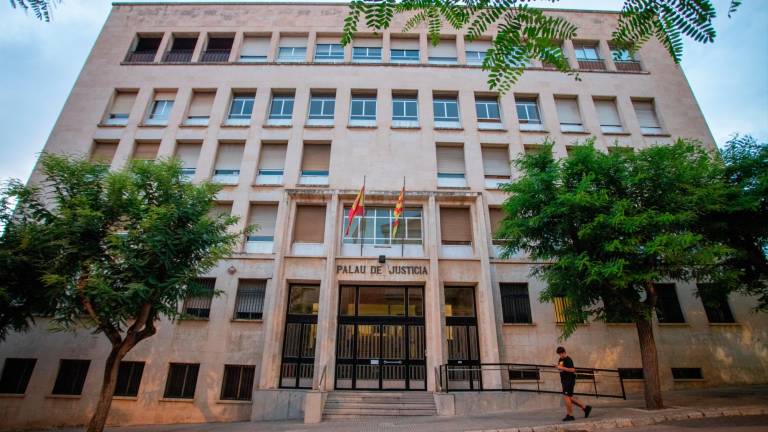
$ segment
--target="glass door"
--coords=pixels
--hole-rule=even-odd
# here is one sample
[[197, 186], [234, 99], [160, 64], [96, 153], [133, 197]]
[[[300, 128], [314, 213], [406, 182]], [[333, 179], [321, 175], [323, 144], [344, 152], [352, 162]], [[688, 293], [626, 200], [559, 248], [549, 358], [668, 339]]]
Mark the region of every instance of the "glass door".
[[290, 285], [289, 290], [289, 298], [286, 319], [286, 323], [282, 357], [280, 383], [280, 388], [312, 388], [314, 372], [314, 361], [317, 332], [317, 317], [319, 302], [319, 286], [311, 285]]
[[480, 362], [476, 312], [473, 287], [451, 287], [445, 286], [445, 295], [446, 337], [448, 357], [448, 364], [454, 366], [449, 372], [449, 381], [450, 389], [461, 390], [468, 390], [479, 389], [482, 385], [479, 367]]

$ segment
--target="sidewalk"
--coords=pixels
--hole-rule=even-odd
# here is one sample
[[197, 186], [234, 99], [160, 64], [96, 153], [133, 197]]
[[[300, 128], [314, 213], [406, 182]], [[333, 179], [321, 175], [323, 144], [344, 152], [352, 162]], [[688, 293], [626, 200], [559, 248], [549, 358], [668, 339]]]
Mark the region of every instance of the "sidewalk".
[[[587, 419], [580, 418], [580, 412], [576, 413], [577, 421], [563, 424], [560, 419], [564, 416], [564, 408], [559, 406], [545, 411], [533, 411], [521, 413], [500, 413], [477, 416], [447, 417], [407, 417], [325, 422], [318, 424], [306, 425], [298, 421], [222, 423], [119, 427], [106, 428], [110, 432], [269, 432], [403, 432], [541, 432], [606, 430], [644, 426], [668, 420], [679, 420], [693, 418], [768, 414], [768, 385], [675, 391], [664, 393], [664, 401], [667, 408], [659, 411], [647, 411], [643, 409], [644, 402], [639, 397], [625, 400], [596, 400], [592, 398], [580, 398], [594, 407], [591, 417]], [[82, 429], [58, 429], [59, 432], [79, 431]]]

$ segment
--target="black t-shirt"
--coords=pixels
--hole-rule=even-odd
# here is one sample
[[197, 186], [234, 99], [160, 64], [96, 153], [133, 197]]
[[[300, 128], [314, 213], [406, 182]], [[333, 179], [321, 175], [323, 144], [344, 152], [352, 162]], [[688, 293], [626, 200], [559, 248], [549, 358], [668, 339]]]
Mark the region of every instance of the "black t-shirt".
[[[561, 371], [560, 374], [561, 381], [563, 382], [575, 380], [576, 374], [572, 372]], [[558, 365], [568, 368], [574, 368], [574, 364], [572, 360], [569, 356], [567, 356], [559, 360]]]

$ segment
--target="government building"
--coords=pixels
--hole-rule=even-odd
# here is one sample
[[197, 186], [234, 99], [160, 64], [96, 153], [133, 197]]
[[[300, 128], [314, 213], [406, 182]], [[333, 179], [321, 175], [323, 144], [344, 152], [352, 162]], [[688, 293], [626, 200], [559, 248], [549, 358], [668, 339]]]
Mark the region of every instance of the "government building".
[[[566, 18], [579, 27], [579, 39], [558, 41], [580, 81], [535, 60], [507, 94], [490, 92], [481, 64], [491, 38], [470, 41], [446, 25], [436, 46], [429, 42], [424, 26], [404, 33], [405, 17], [397, 17], [391, 29], [380, 33], [361, 31], [348, 47], [338, 42], [348, 5], [328, 3], [120, 3], [115, 4], [44, 147], [46, 152], [82, 155], [119, 169], [134, 160], [178, 157], [191, 182], [211, 181], [223, 184], [215, 211], [239, 216], [237, 231], [256, 223], [261, 229], [243, 237], [235, 253], [202, 278], [204, 284], [222, 295], [190, 298], [179, 305], [186, 318], [158, 323], [158, 334], [140, 343], [123, 361], [108, 423], [118, 425], [306, 418], [311, 421], [352, 416], [343, 403], [345, 394], [403, 395], [414, 405], [413, 414], [459, 415], [493, 405], [495, 396], [511, 409], [535, 399], [503, 399], [516, 392], [494, 391], [523, 386], [556, 389], [560, 381], [536, 370], [514, 369], [510, 364], [555, 364], [555, 347], [563, 343], [578, 366], [616, 371], [628, 396], [641, 394], [643, 377], [636, 328], [630, 323], [587, 322], [562, 343], [562, 301], [540, 303], [543, 282], [528, 275], [536, 264], [522, 253], [503, 260], [494, 235], [505, 196], [498, 186], [516, 177], [512, 161], [524, 153], [540, 151], [546, 138], [555, 142], [553, 152], [560, 158], [592, 136], [600, 151], [632, 151], [687, 136], [714, 150], [715, 143], [683, 72], [659, 43], [652, 39], [634, 56], [610, 44], [618, 13], [551, 9], [545, 13]], [[733, 295], [708, 308], [695, 294], [695, 284], [660, 281], [661, 298], [654, 325], [664, 390], [768, 382], [768, 319], [753, 312], [754, 299]], [[105, 336], [83, 331], [65, 333], [49, 331], [49, 319], [41, 317], [29, 333], [10, 335], [0, 346], [0, 429], [84, 424], [96, 405], [109, 344]], [[348, 213], [365, 183], [365, 213], [348, 226]], [[404, 186], [404, 206], [396, 235], [391, 235], [395, 204]], [[588, 377], [581, 391], [587, 392], [600, 381]], [[30, 181], [40, 181], [39, 166]], [[374, 406], [359, 415], [377, 413]]]

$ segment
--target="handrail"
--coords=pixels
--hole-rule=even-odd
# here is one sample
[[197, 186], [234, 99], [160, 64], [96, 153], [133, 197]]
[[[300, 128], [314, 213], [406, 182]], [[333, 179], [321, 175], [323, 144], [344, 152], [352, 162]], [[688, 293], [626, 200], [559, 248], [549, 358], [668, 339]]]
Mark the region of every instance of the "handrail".
[[318, 380], [318, 384], [315, 390], [319, 390], [322, 391], [324, 390], [324, 386], [326, 374], [326, 365], [323, 365], [322, 367], [320, 379]]

